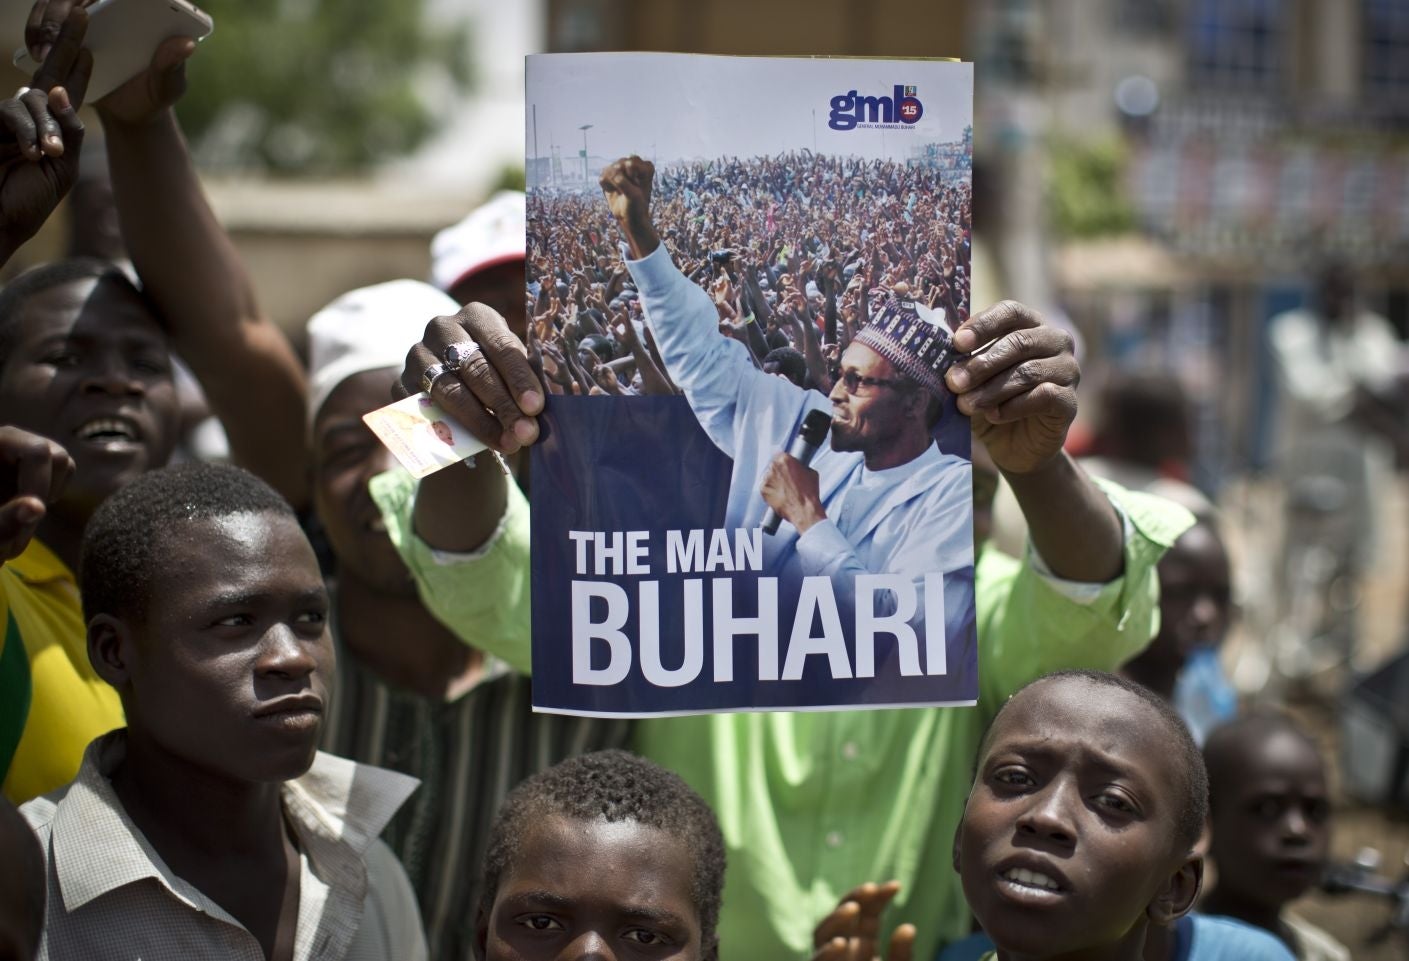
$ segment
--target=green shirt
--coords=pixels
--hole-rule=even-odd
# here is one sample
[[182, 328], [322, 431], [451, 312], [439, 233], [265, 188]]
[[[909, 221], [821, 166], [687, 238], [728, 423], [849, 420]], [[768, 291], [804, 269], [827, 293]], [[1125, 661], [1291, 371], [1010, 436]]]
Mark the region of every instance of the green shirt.
[[[1052, 670], [1080, 667], [1112, 669], [1143, 648], [1158, 629], [1156, 561], [1193, 519], [1183, 509], [1159, 499], [1104, 485], [1128, 521], [1124, 577], [1101, 587], [1087, 603], [1079, 603], [1036, 570], [994, 550], [981, 551], [975, 573], [980, 651], [979, 707], [872, 711], [741, 713], [637, 721], [635, 743], [640, 753], [678, 772], [715, 808], [728, 846], [729, 865], [720, 925], [721, 957], [765, 961], [801, 958], [810, 954], [812, 930], [849, 889], [867, 881], [899, 880], [903, 887], [886, 919], [890, 926], [909, 919], [920, 927], [914, 957], [933, 958], [939, 944], [967, 935], [970, 917], [952, 863], [952, 842], [968, 792], [977, 748], [988, 720], [1004, 699], [1028, 681]], [[513, 492], [502, 534], [482, 557], [457, 566], [437, 557], [409, 533], [409, 513], [387, 522], [432, 611], [468, 642], [526, 669], [530, 660], [527, 617], [511, 637], [499, 629], [483, 630], [463, 609], [462, 599], [489, 596], [512, 605], [509, 588], [527, 590], [527, 574], [491, 584], [486, 564], [496, 552], [522, 551], [526, 572], [527, 545], [510, 544], [509, 533], [528, 526], [515, 516], [527, 506]]]

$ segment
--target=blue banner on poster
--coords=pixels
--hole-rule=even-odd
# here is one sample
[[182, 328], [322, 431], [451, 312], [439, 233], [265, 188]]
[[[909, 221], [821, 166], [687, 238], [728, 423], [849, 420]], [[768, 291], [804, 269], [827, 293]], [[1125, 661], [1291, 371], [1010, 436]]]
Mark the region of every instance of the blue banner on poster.
[[[828, 576], [788, 577], [787, 553], [760, 529], [725, 524], [734, 463], [705, 434], [684, 397], [603, 398], [558, 396], [540, 420], [544, 434], [532, 453], [533, 701], [540, 711], [607, 716], [642, 716], [739, 710], [810, 709], [973, 703], [978, 693], [971, 562], [945, 572], [937, 555], [927, 577], [900, 576], [909, 620], [873, 618], [857, 636], [854, 582], [848, 591]], [[785, 540], [796, 540], [786, 521], [779, 530]]]

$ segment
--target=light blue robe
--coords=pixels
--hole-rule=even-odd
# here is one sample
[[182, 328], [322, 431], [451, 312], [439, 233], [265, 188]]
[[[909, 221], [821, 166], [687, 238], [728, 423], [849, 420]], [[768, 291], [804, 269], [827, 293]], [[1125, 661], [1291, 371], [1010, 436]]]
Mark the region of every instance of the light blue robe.
[[[851, 598], [857, 574], [902, 574], [913, 579], [917, 598], [924, 598], [925, 573], [943, 571], [947, 633], [973, 623], [972, 573], [974, 561], [970, 462], [931, 445], [918, 459], [881, 472], [866, 470], [862, 453], [820, 449], [810, 465], [819, 474], [819, 492], [828, 518], [801, 535], [785, 520], [775, 535], [764, 537], [764, 573], [777, 574], [785, 584], [796, 584], [803, 576], [829, 575], [839, 598]], [[762, 477], [774, 455], [786, 446], [807, 411], [832, 411], [827, 397], [756, 369], [744, 345], [718, 333], [718, 313], [708, 294], [681, 274], [662, 245], [644, 259], [626, 262], [640, 293], [642, 305], [668, 373], [683, 390], [703, 430], [734, 462], [724, 524], [729, 528], [757, 528], [768, 508], [760, 493]], [[876, 615], [894, 611], [894, 596], [884, 591], [876, 595]], [[909, 622], [922, 637], [924, 604]]]

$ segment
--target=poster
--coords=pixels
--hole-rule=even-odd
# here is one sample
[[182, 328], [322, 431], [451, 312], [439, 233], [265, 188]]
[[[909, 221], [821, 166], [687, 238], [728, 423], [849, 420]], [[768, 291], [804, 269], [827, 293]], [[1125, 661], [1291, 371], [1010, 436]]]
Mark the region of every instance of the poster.
[[972, 83], [970, 64], [935, 61], [732, 58], [658, 54], [535, 55], [527, 60], [528, 297], [531, 353], [540, 358], [550, 394], [532, 459], [533, 696], [536, 710], [597, 716], [649, 716], [743, 710], [817, 710], [975, 703], [977, 691], [969, 425], [943, 386], [952, 330], [968, 316]]

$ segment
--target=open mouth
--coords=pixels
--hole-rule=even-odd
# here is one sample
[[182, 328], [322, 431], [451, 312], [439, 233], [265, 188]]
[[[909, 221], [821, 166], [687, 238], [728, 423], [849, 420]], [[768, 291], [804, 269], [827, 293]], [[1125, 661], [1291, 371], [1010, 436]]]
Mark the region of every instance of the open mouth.
[[1022, 868], [1015, 867], [1003, 872], [1001, 876], [1004, 880], [1020, 887], [1057, 892], [1062, 888], [1057, 881], [1046, 874]]
[[74, 432], [81, 441], [102, 443], [136, 443], [141, 441], [141, 433], [136, 424], [129, 419], [112, 417], [100, 417], [87, 421]]

